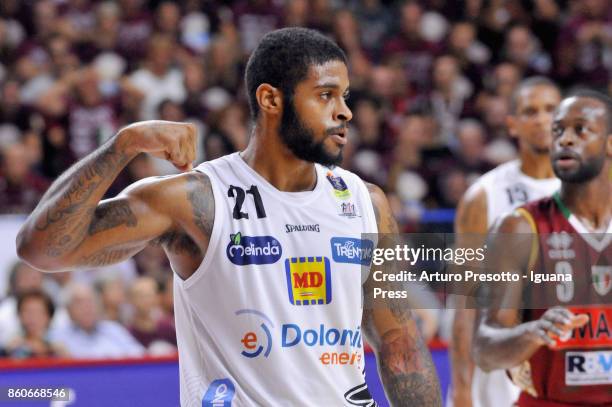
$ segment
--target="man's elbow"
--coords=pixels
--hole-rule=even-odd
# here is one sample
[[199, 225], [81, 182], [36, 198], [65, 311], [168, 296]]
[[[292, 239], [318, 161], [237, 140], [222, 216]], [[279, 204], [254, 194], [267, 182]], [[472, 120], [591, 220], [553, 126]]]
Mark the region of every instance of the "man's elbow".
[[44, 272], [56, 272], [69, 270], [66, 260], [60, 257], [52, 257], [45, 253], [44, 250], [27, 231], [24, 226], [19, 232], [16, 239], [16, 249], [18, 257], [32, 267]]
[[475, 364], [481, 369], [488, 373], [498, 368], [492, 362], [492, 361], [489, 353], [486, 348], [485, 342], [487, 341], [482, 338], [483, 337], [475, 336], [473, 341], [471, 354]]

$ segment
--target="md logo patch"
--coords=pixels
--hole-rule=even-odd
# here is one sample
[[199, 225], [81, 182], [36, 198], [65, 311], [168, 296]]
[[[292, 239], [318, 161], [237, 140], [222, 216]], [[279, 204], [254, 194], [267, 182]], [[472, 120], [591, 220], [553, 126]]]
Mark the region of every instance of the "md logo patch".
[[231, 380], [227, 379], [219, 379], [212, 382], [204, 395], [202, 402], [202, 407], [231, 407], [233, 398], [235, 393], [235, 388]]
[[348, 263], [365, 265], [369, 265], [372, 258], [373, 248], [374, 244], [371, 240], [342, 237], [333, 237], [330, 242], [331, 244], [332, 257], [335, 262], [342, 263]]
[[272, 264], [278, 261], [282, 254], [282, 247], [276, 238], [269, 236], [244, 236], [240, 232], [230, 235], [230, 241], [227, 246], [226, 250], [226, 254], [228, 258], [233, 264], [242, 266], [243, 265], [258, 264], [256, 265], [268, 264]]
[[332, 299], [332, 288], [330, 264], [328, 257], [293, 257], [285, 260], [286, 277], [290, 304], [296, 305], [316, 305], [329, 304]]
[[258, 329], [246, 332], [240, 341], [244, 348], [241, 354], [248, 358], [254, 358], [258, 356], [263, 352], [263, 356], [267, 358], [271, 352], [272, 346], [272, 335], [270, 331], [274, 329], [274, 325], [268, 316], [258, 310], [248, 309], [242, 309], [235, 312], [236, 316], [244, 315], [248, 315], [250, 320], [259, 319], [262, 321], [259, 325]]
[[566, 352], [565, 384], [574, 386], [587, 385], [608, 385], [612, 384], [612, 351], [606, 350], [601, 351], [579, 352]]

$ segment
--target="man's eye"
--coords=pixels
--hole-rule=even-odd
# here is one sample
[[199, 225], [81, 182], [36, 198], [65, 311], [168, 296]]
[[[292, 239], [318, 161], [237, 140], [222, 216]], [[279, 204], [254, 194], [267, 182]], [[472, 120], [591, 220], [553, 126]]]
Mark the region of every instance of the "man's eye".
[[582, 125], [576, 125], [574, 128], [576, 134], [581, 134], [583, 132], [584, 128], [584, 126]]
[[329, 92], [325, 92], [321, 93], [321, 98], [325, 99], [329, 99], [331, 97], [331, 93]]

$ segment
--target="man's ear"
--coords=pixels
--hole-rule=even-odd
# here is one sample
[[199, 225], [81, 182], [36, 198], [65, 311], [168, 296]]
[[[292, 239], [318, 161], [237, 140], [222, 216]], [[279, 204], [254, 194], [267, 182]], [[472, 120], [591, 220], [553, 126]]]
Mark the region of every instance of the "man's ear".
[[516, 130], [516, 117], [512, 115], [508, 115], [505, 120], [509, 135], [514, 138], [518, 137]]
[[281, 114], [282, 110], [282, 104], [283, 100], [282, 96], [282, 92], [278, 89], [266, 83], [261, 83], [258, 87], [256, 91], [256, 96], [257, 102], [261, 111], [265, 112], [272, 115], [277, 115]]

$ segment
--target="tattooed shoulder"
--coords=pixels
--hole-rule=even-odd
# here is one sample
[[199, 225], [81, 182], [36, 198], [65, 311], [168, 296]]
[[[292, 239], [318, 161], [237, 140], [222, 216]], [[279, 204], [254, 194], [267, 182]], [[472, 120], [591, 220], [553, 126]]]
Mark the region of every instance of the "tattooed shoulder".
[[211, 236], [213, 227], [215, 212], [215, 205], [213, 192], [211, 182], [208, 176], [196, 171], [187, 174], [187, 198], [191, 205], [192, 209], [193, 222], [207, 238]]

